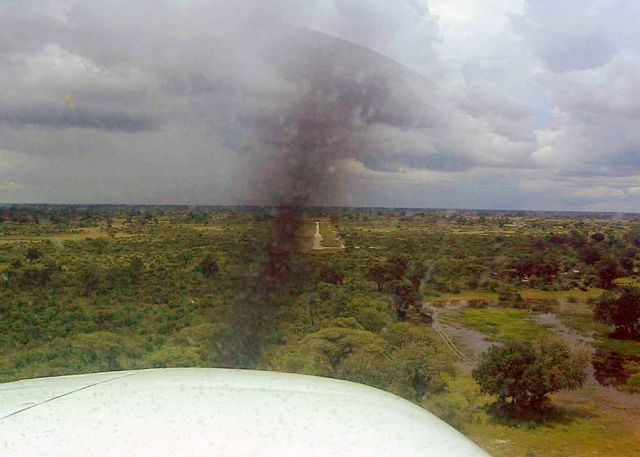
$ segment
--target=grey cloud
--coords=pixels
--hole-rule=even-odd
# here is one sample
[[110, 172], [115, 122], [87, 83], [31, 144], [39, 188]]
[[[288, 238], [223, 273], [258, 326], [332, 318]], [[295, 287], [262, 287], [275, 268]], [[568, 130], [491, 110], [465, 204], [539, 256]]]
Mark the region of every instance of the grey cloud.
[[[327, 155], [318, 162], [309, 151], [292, 159], [324, 172], [335, 160], [352, 159], [385, 178], [385, 190], [358, 176], [359, 189], [347, 181], [344, 202], [380, 204], [387, 202], [441, 206], [521, 206], [553, 203], [544, 190], [523, 191], [532, 171], [566, 179], [565, 194], [584, 187], [586, 178], [632, 176], [637, 170], [640, 141], [636, 92], [640, 93], [640, 83], [634, 78], [640, 35], [630, 20], [638, 10], [633, 1], [613, 0], [594, 3], [587, 14], [583, 1], [533, 1], [509, 22], [498, 2], [488, 1], [485, 16], [501, 24], [501, 34], [492, 35], [484, 21], [463, 36], [469, 54], [445, 56], [448, 37], [439, 28], [426, 3], [413, 0], [322, 0], [106, 1], [42, 0], [0, 4], [0, 149], [22, 152], [28, 162], [19, 170], [0, 167], [0, 182], [24, 183], [23, 198], [70, 200], [78, 194], [92, 201], [106, 200], [211, 203], [269, 202], [269, 186], [280, 180], [279, 160], [292, 160], [281, 151], [298, 147]], [[406, 171], [450, 175], [456, 183], [393, 184], [393, 179]], [[319, 194], [335, 204], [341, 202], [330, 180]], [[261, 186], [255, 176], [269, 168], [275, 179]], [[72, 110], [64, 107], [64, 93], [72, 93], [78, 102]], [[495, 186], [482, 197], [476, 190]]]
[[364, 155], [361, 162], [368, 168], [375, 171], [385, 171], [394, 172], [404, 168], [425, 169], [448, 172], [459, 171], [465, 171], [471, 169], [474, 165], [472, 161], [454, 154], [443, 153], [425, 154], [420, 151], [404, 151], [400, 154], [390, 154], [380, 153]]
[[612, 14], [612, 10], [619, 9], [626, 10], [627, 15], [639, 12], [636, 4], [631, 0], [613, 0], [587, 6], [584, 1], [576, 0], [557, 1], [553, 0], [527, 0], [525, 16], [512, 16], [511, 20], [515, 28], [542, 58], [549, 69], [555, 72], [562, 72], [589, 69], [605, 64], [612, 59], [617, 50], [615, 35], [625, 19], [617, 13]]
[[582, 70], [599, 66], [608, 62], [613, 56], [615, 52], [615, 48], [605, 35], [601, 32], [594, 32], [584, 36], [572, 37], [573, 42], [569, 41], [545, 48], [543, 51], [544, 58], [552, 70], [562, 72], [560, 71]]
[[99, 112], [66, 108], [61, 109], [49, 108], [27, 108], [23, 107], [18, 110], [0, 110], [0, 124], [13, 128], [36, 127], [57, 128], [84, 128], [111, 131], [130, 132], [136, 132], [148, 130], [156, 130], [159, 126], [159, 122], [150, 116], [140, 115], [134, 115], [122, 112]]

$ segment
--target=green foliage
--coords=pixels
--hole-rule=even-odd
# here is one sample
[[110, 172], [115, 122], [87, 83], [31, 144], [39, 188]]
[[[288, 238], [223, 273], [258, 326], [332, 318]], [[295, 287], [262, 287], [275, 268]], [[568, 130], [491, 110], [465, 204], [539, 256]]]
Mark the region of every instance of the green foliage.
[[300, 343], [303, 348], [307, 348], [311, 352], [318, 354], [321, 369], [326, 370], [330, 373], [334, 372], [343, 361], [345, 359], [359, 353], [382, 355], [385, 353], [385, 343], [383, 339], [374, 333], [363, 330], [340, 327], [328, 327], [320, 330], [304, 338]]
[[68, 338], [58, 338], [47, 344], [15, 354], [3, 357], [1, 362], [0, 376], [5, 380], [18, 379], [26, 377], [34, 377], [104, 371], [118, 370], [136, 367], [134, 360], [139, 358], [143, 350], [142, 340], [137, 337], [124, 337], [111, 332], [99, 331], [90, 333], [81, 333]]
[[630, 338], [640, 340], [640, 289], [631, 287], [625, 287], [620, 294], [604, 293], [598, 302], [594, 312], [595, 319], [605, 324], [615, 325], [616, 329], [616, 335], [625, 338]]
[[280, 348], [268, 354], [269, 368], [272, 369], [335, 377], [362, 383], [389, 390], [410, 399], [418, 401], [428, 392], [441, 392], [445, 387], [442, 377], [445, 373], [453, 376], [455, 372], [447, 354], [438, 349], [428, 335], [427, 331], [422, 327], [407, 323], [401, 323], [390, 326], [381, 336], [357, 327], [357, 322], [345, 320], [341, 320], [342, 326], [324, 328], [305, 337], [300, 341]]
[[545, 332], [545, 328], [529, 319], [529, 312], [525, 310], [508, 308], [490, 308], [486, 309], [476, 308], [465, 308], [462, 312], [462, 322], [464, 325], [482, 332], [488, 335], [494, 340], [503, 342], [517, 340], [532, 340], [539, 336]]
[[543, 407], [549, 393], [565, 389], [576, 389], [582, 385], [586, 377], [585, 369], [587, 364], [587, 358], [584, 354], [573, 354], [565, 342], [553, 339], [545, 338], [532, 342], [508, 342], [503, 346], [493, 346], [483, 355], [479, 365], [473, 372], [473, 376], [484, 392], [498, 396], [499, 403], [504, 404], [510, 403], [513, 409], [538, 410]]
[[634, 392], [640, 392], [640, 371], [639, 373], [631, 374], [627, 380], [627, 386]]
[[320, 279], [325, 282], [337, 285], [343, 285], [345, 277], [345, 273], [343, 269], [338, 265], [332, 264], [323, 268], [320, 274]]
[[390, 279], [390, 275], [388, 270], [386, 266], [381, 263], [377, 262], [370, 266], [367, 272], [366, 276], [368, 280], [375, 282], [377, 286], [379, 291], [382, 291], [384, 284]]
[[198, 267], [200, 272], [207, 278], [213, 278], [218, 271], [219, 267], [217, 261], [213, 255], [207, 254], [200, 262]]
[[418, 295], [412, 283], [406, 279], [394, 279], [388, 283], [387, 282], [386, 288], [393, 296], [396, 310], [398, 318], [402, 319], [406, 318], [409, 310], [414, 307], [418, 298]]
[[428, 344], [431, 342], [431, 338], [426, 327], [406, 322], [399, 322], [389, 326], [380, 334], [392, 347], [399, 348], [403, 347], [414, 342]]
[[[328, 376], [361, 382], [395, 392], [432, 410], [452, 424], [477, 437], [480, 430], [492, 430], [492, 440], [508, 436], [512, 444], [494, 444], [484, 436], [480, 441], [495, 455], [523, 455], [530, 444], [531, 432], [522, 427], [516, 431], [486, 421], [483, 406], [490, 400], [466, 374], [452, 378], [454, 359], [441, 340], [415, 313], [422, 299], [442, 302], [466, 300], [471, 305], [451, 318], [500, 342], [529, 341], [554, 331], [536, 322], [534, 311], [555, 311], [569, 325], [598, 339], [597, 344], [637, 361], [640, 342], [605, 337], [610, 328], [591, 319], [588, 302], [601, 293], [599, 267], [616, 258], [624, 275], [610, 285], [638, 283], [635, 259], [640, 245], [640, 224], [631, 217], [518, 214], [503, 215], [469, 212], [365, 210], [304, 210], [309, 221], [322, 219], [321, 230], [326, 239], [336, 239], [329, 220], [337, 227], [348, 251], [289, 252], [291, 279], [268, 295], [255, 286], [267, 261], [264, 246], [271, 233], [272, 214], [266, 209], [114, 207], [0, 208], [0, 302], [0, 380], [104, 370], [178, 366], [255, 367]], [[599, 415], [595, 426], [582, 417], [539, 435], [536, 449], [550, 449], [543, 444], [549, 435], [561, 440], [571, 434], [602, 443], [607, 415]], [[25, 258], [29, 247], [42, 252], [42, 257]], [[217, 268], [202, 268], [202, 260], [215, 260]], [[602, 242], [589, 238], [592, 233], [606, 234]], [[636, 373], [629, 367], [625, 383]], [[613, 300], [623, 291], [611, 289]], [[562, 407], [562, 395], [553, 404]]]
[[390, 319], [386, 313], [382, 310], [373, 306], [360, 307], [356, 312], [356, 318], [363, 327], [364, 329], [378, 334], [381, 331], [390, 323]]
[[38, 249], [33, 247], [29, 247], [31, 248], [28, 248], [25, 254], [25, 258], [30, 262], [32, 262], [43, 257], [43, 252]]
[[395, 362], [394, 367], [396, 374], [391, 386], [392, 390], [408, 398], [413, 395], [416, 401], [421, 400], [429, 390], [435, 392], [443, 391], [446, 385], [442, 378], [443, 373], [451, 375], [456, 373], [449, 361], [449, 355], [439, 351], [431, 344], [412, 342], [394, 350], [390, 356]]
[[83, 290], [83, 294], [87, 297], [90, 297], [100, 284], [101, 279], [101, 275], [99, 269], [94, 265], [87, 265], [79, 271], [78, 279]]
[[607, 259], [596, 263], [595, 266], [598, 277], [599, 282], [598, 286], [606, 289], [610, 289], [613, 285], [613, 281], [620, 276], [619, 264], [617, 260], [611, 259]]
[[200, 355], [196, 349], [192, 347], [176, 346], [165, 346], [152, 353], [146, 357], [146, 360], [149, 365], [154, 368], [181, 367], [192, 367], [203, 366], [203, 361]]

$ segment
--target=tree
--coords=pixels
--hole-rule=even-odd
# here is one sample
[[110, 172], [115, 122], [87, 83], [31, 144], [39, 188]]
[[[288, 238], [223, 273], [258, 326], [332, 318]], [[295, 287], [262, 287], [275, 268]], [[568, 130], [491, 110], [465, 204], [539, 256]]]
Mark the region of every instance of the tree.
[[366, 354], [377, 356], [383, 356], [388, 352], [388, 348], [383, 339], [374, 333], [360, 329], [333, 327], [326, 327], [306, 337], [299, 343], [306, 353], [314, 356], [318, 368], [323, 367], [327, 374], [333, 374], [345, 360], [355, 355]]
[[209, 216], [206, 212], [197, 210], [192, 210], [188, 213], [187, 218], [190, 220], [194, 222], [204, 223], [207, 222]]
[[396, 372], [396, 376], [401, 383], [406, 386], [411, 386], [411, 395], [415, 401], [420, 401], [429, 390], [436, 392], [444, 390], [446, 385], [442, 377], [442, 373], [447, 373], [451, 376], [455, 375], [455, 370], [446, 354], [438, 351], [432, 344], [417, 343], [413, 342], [406, 345], [392, 352], [391, 357], [393, 368]]
[[339, 285], [343, 284], [345, 276], [344, 270], [340, 267], [336, 265], [329, 265], [324, 268], [320, 273], [320, 277], [323, 282]]
[[389, 258], [387, 262], [388, 267], [388, 271], [392, 279], [396, 279], [398, 280], [404, 278], [407, 272], [408, 268], [408, 259], [403, 255], [396, 254]]
[[144, 265], [143, 261], [138, 257], [134, 257], [126, 268], [125, 271], [131, 284], [138, 284], [141, 278]]
[[388, 283], [387, 286], [388, 291], [394, 295], [394, 300], [397, 314], [399, 319], [405, 319], [410, 308], [415, 308], [415, 304], [418, 298], [418, 295], [412, 283], [406, 279], [395, 279]]
[[597, 304], [594, 312], [594, 316], [596, 320], [616, 327], [616, 334], [622, 337], [640, 340], [640, 289], [626, 286], [618, 296], [610, 293], [605, 293], [600, 299]]
[[427, 274], [428, 270], [426, 266], [420, 261], [415, 261], [410, 265], [409, 272], [409, 278], [412, 284], [416, 291], [419, 291], [422, 281]]
[[376, 262], [369, 268], [366, 274], [366, 278], [371, 281], [375, 282], [378, 288], [378, 291], [382, 291], [384, 285], [390, 278], [389, 272], [386, 266], [378, 262]]
[[206, 278], [213, 278], [219, 270], [218, 266], [217, 261], [211, 254], [207, 254], [199, 263], [199, 270], [203, 273]]
[[83, 287], [83, 292], [86, 297], [90, 297], [100, 284], [101, 276], [99, 271], [96, 266], [92, 265], [88, 265], [80, 270], [78, 277], [82, 287]]
[[553, 258], [545, 258], [539, 255], [534, 257], [528, 257], [515, 262], [514, 267], [519, 277], [522, 278], [536, 276], [541, 278], [548, 282], [552, 282], [559, 270], [560, 266], [559, 262]]
[[597, 232], [591, 235], [591, 239], [595, 242], [601, 242], [605, 240], [605, 236], [603, 233]]
[[587, 246], [580, 251], [578, 256], [580, 260], [584, 263], [588, 265], [592, 265], [596, 263], [596, 262], [600, 260], [601, 256], [599, 252], [595, 247]]
[[38, 249], [33, 247], [31, 247], [26, 251], [25, 258], [30, 262], [35, 261], [43, 256], [43, 252]]
[[603, 288], [608, 289], [613, 286], [613, 281], [620, 276], [620, 273], [618, 261], [611, 259], [607, 259], [599, 262], [595, 265], [596, 270], [598, 277], [600, 286]]
[[45, 268], [45, 269], [30, 268], [25, 270], [23, 274], [22, 281], [23, 286], [41, 286], [46, 287], [51, 279], [51, 270]]
[[587, 357], [583, 354], [572, 353], [566, 343], [561, 340], [546, 337], [534, 342], [509, 342], [502, 346], [494, 346], [482, 355], [479, 366], [473, 370], [472, 375], [481, 388], [483, 392], [498, 396], [498, 401], [500, 405], [509, 407], [517, 411], [540, 411], [545, 404], [549, 393], [560, 390], [572, 390], [581, 386], [586, 378]]
[[634, 259], [631, 257], [626, 256], [621, 258], [620, 258], [619, 262], [624, 271], [628, 273], [632, 273], [635, 265], [634, 264]]

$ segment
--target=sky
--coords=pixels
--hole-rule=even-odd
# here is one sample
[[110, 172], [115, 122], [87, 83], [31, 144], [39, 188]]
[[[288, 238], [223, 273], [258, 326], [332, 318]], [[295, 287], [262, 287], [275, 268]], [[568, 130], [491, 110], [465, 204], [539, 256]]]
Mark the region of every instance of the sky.
[[[320, 186], [311, 179], [309, 203], [327, 205], [640, 212], [640, 1], [627, 0], [103, 0], [99, 2], [67, 0], [0, 0], [0, 203], [110, 203], [214, 205], [273, 204], [275, 195], [290, 188], [291, 166], [308, 165], [312, 172], [334, 177]], [[300, 140], [299, 133], [307, 129], [325, 139]], [[295, 160], [296, 148], [311, 149]]]

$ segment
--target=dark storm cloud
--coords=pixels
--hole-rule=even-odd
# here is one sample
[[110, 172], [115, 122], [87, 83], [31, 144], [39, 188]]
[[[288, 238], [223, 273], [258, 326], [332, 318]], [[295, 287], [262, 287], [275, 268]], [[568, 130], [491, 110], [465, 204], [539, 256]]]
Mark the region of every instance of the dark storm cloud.
[[136, 115], [120, 112], [112, 112], [108, 113], [66, 108], [59, 109], [36, 107], [34, 108], [22, 108], [14, 110], [6, 110], [0, 109], [0, 124], [17, 129], [27, 127], [66, 128], [78, 128], [125, 132], [129, 133], [159, 129], [159, 122], [154, 118], [143, 115]]

